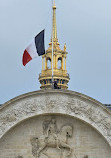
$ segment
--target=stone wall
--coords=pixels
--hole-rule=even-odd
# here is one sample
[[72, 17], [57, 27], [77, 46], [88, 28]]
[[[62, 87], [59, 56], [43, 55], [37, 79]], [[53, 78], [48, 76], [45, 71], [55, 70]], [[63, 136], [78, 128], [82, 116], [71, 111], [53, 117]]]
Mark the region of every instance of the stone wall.
[[[88, 155], [89, 158], [110, 158], [111, 156], [111, 151], [110, 147], [104, 138], [94, 129], [89, 125], [77, 119], [62, 115], [46, 115], [44, 116], [40, 116], [32, 118], [30, 118], [22, 122], [18, 125], [11, 129], [8, 133], [4, 135], [0, 141], [0, 158], [15, 158], [18, 156], [20, 156], [24, 158], [33, 158], [37, 156], [36, 153], [39, 148], [43, 147], [44, 149], [39, 153], [39, 157], [42, 158], [47, 158], [45, 157], [53, 158], [66, 157], [70, 150], [70, 147], [72, 150], [68, 157], [76, 158], [74, 157], [80, 158], [84, 158], [85, 155]], [[53, 135], [48, 134], [47, 136], [47, 126], [52, 123], [53, 118], [55, 120], [55, 124], [57, 131], [53, 131]], [[67, 137], [67, 144], [66, 142], [66, 135], [65, 130], [66, 128], [68, 133], [68, 127], [72, 127], [69, 131], [71, 136]], [[66, 143], [69, 147], [65, 147]], [[35, 151], [31, 149], [33, 149], [34, 146]], [[57, 145], [57, 141], [58, 139], [58, 143]], [[46, 141], [46, 143], [42, 142]], [[57, 135], [57, 140], [56, 138]]]
[[56, 158], [67, 158], [65, 157], [74, 158], [110, 158], [111, 152], [111, 111], [106, 108], [99, 102], [89, 97], [79, 93], [65, 90], [44, 90], [46, 91], [40, 90], [42, 91], [33, 92], [26, 94], [22, 95], [11, 100], [0, 107], [0, 158]]

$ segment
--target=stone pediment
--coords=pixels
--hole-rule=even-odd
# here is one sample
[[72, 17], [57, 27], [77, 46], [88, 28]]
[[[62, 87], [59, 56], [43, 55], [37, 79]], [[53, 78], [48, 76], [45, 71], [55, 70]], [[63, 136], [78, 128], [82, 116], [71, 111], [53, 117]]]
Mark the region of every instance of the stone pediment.
[[[0, 141], [6, 133], [24, 121], [34, 117], [45, 115], [49, 116], [64, 116], [74, 118], [82, 121], [86, 123], [90, 126], [94, 128], [106, 141], [109, 145], [111, 148], [111, 111], [106, 108], [103, 104], [85, 95], [76, 92], [65, 90], [39, 90], [41, 91], [37, 91], [25, 94], [17, 97], [9, 101], [0, 107]], [[29, 143], [32, 144], [32, 148], [34, 148], [34, 143], [36, 147], [37, 146], [36, 141], [37, 135], [32, 137], [32, 141]], [[42, 132], [40, 136], [38, 138], [39, 140], [41, 135], [45, 135], [45, 140], [46, 142], [48, 138], [52, 138], [48, 136], [48, 133], [44, 134], [44, 132]], [[51, 122], [51, 118], [52, 117], [48, 118], [49, 123], [44, 126], [47, 130]], [[51, 140], [58, 140], [58, 138], [57, 133], [56, 133]], [[59, 130], [66, 126], [64, 123], [59, 127]], [[59, 148], [58, 142], [56, 142], [56, 146]], [[67, 148], [71, 149], [70, 148], [70, 143]], [[70, 129], [70, 125], [66, 127]], [[59, 142], [62, 141], [59, 137]], [[42, 121], [43, 125], [44, 121]], [[36, 156], [36, 158], [40, 157]]]
[[43, 91], [45, 90], [41, 90], [39, 91], [31, 92], [17, 97], [7, 102], [0, 107], [0, 137], [1, 137], [11, 128], [20, 122], [30, 117], [42, 114], [49, 114], [47, 113], [56, 114], [64, 114], [76, 117], [88, 123], [100, 132], [106, 139], [111, 146], [111, 111], [106, 108], [103, 104], [85, 95], [76, 92], [65, 90], [49, 90]]

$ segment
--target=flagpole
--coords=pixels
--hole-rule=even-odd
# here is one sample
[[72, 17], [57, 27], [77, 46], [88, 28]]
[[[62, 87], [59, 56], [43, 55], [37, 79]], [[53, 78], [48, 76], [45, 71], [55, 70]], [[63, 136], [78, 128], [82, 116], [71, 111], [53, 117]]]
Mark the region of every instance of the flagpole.
[[53, 71], [53, 35], [52, 37], [52, 89], [54, 89], [54, 84]]
[[[53, 18], [52, 21], [52, 89], [54, 89], [54, 84], [53, 71], [53, 52], [54, 54], [53, 50], [54, 52], [53, 45]], [[53, 8], [54, 0], [52, 0], [52, 8]], [[53, 10], [52, 11], [52, 19], [53, 17]]]

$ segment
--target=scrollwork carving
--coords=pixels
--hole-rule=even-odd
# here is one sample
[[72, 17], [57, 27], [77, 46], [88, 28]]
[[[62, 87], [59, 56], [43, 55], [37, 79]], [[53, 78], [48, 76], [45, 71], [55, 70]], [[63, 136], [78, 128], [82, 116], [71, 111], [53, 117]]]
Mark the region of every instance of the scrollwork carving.
[[10, 112], [6, 113], [0, 117], [2, 122], [2, 123], [7, 124], [7, 122], [12, 122], [16, 121], [16, 115], [12, 112], [14, 111], [8, 111]]
[[37, 109], [38, 108], [35, 102], [33, 102], [33, 103], [29, 101], [30, 102], [27, 101], [24, 105], [25, 112], [28, 114], [30, 113], [34, 113]]
[[85, 114], [84, 115], [88, 114], [88, 109], [90, 108], [89, 105], [79, 100], [75, 99], [76, 100], [72, 99], [72, 101], [70, 103], [70, 107], [71, 111], [75, 113], [76, 114], [81, 115]]
[[89, 104], [89, 105], [86, 103], [82, 101], [74, 99], [73, 98], [69, 104], [70, 105], [70, 109], [75, 115], [79, 115], [83, 116], [87, 118], [91, 121], [91, 124], [95, 124], [97, 127], [102, 129], [106, 135], [111, 136], [111, 123], [110, 119], [105, 116], [105, 114], [100, 111], [100, 110]]

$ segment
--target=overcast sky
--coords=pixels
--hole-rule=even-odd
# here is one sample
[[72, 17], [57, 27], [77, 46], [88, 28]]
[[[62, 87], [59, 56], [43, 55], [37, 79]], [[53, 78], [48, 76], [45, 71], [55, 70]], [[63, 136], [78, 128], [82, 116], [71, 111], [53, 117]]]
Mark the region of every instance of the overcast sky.
[[[65, 42], [67, 45], [67, 49], [68, 53], [67, 60], [67, 70], [70, 75], [69, 90], [76, 91], [87, 95], [103, 103], [111, 104], [111, 0], [56, 0], [57, 12], [57, 29], [59, 42], [62, 50]], [[1, 104], [19, 95], [29, 92], [39, 90], [40, 85], [38, 80], [38, 76], [41, 71], [41, 57], [34, 59], [28, 63], [25, 68], [22, 64], [22, 58], [23, 52], [27, 45], [33, 38], [36, 35], [43, 29], [45, 28], [46, 32], [45, 43], [46, 50], [48, 47], [48, 43], [50, 42], [51, 32], [52, 15], [51, 0], [0, 0], [0, 104]]]

